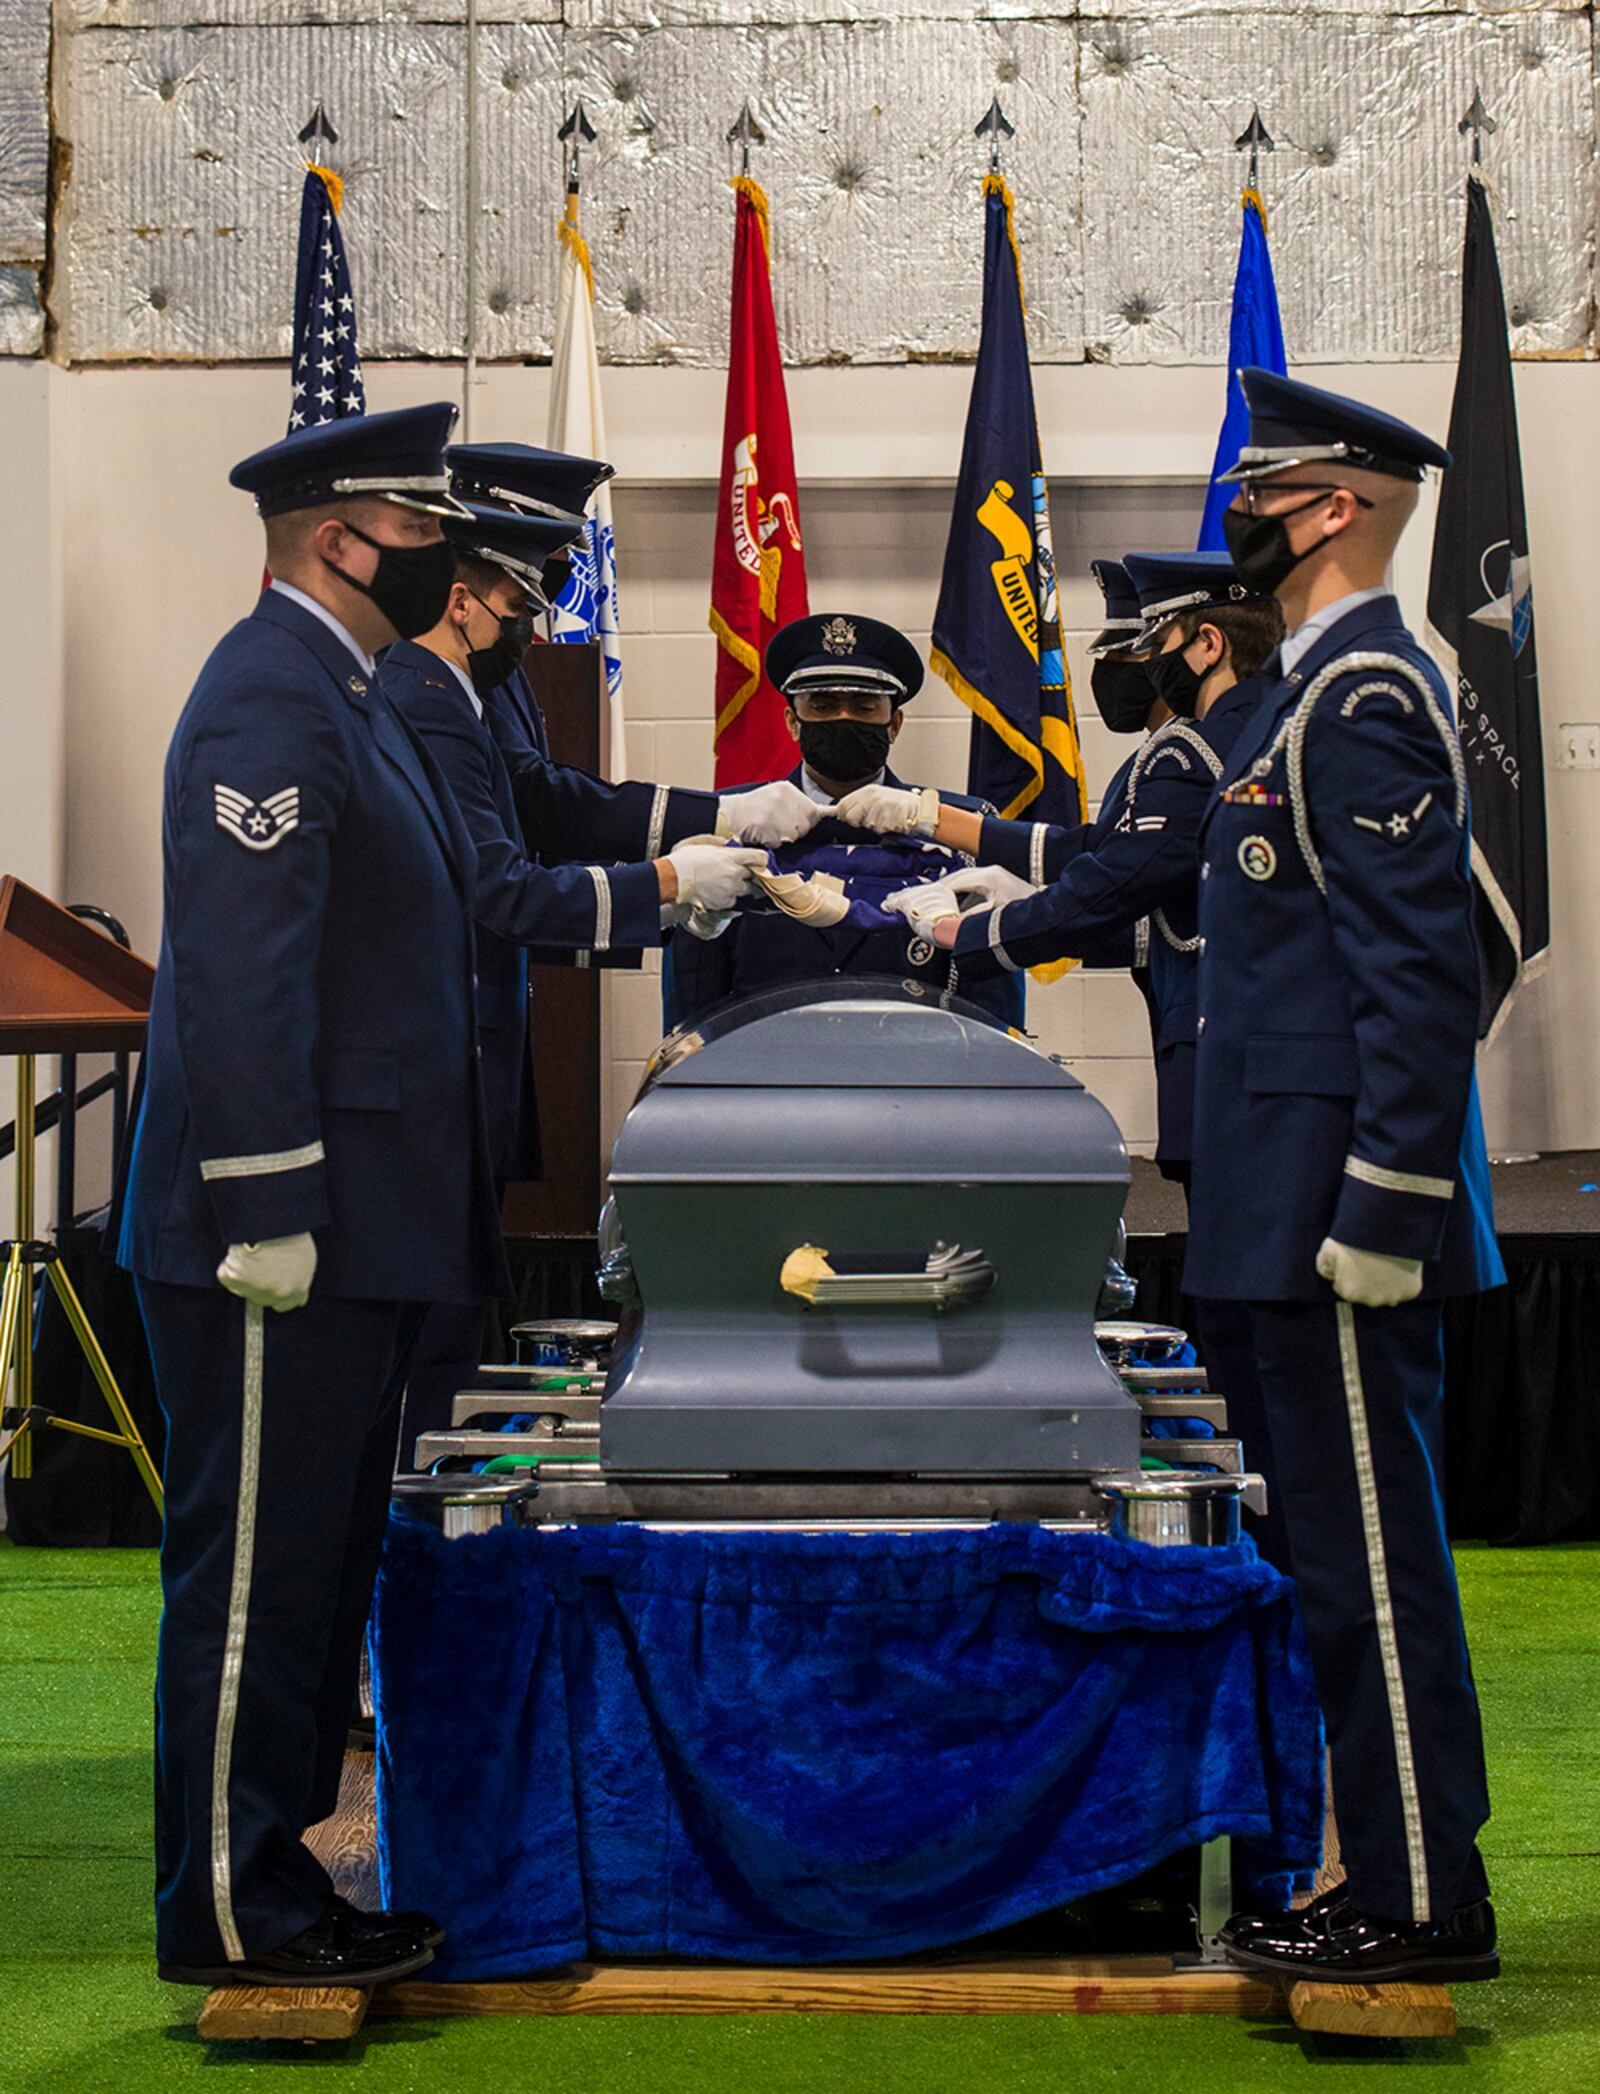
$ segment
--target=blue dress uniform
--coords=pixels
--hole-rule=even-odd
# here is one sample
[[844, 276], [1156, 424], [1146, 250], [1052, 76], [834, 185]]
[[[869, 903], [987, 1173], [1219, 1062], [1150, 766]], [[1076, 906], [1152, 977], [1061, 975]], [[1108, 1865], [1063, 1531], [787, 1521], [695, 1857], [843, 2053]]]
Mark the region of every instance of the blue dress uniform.
[[[486, 720], [484, 702], [468, 676], [424, 643], [400, 641], [386, 653], [381, 676], [385, 695], [425, 743], [446, 780], [476, 850], [477, 1000], [493, 1166], [500, 1184], [534, 1178], [540, 1173], [539, 1127], [528, 1041], [528, 947], [594, 953], [659, 944], [659, 882], [650, 861], [625, 866], [543, 865], [532, 859], [524, 842], [510, 767]], [[449, 1424], [450, 1397], [470, 1380], [482, 1352], [484, 1307], [438, 1303], [429, 1310], [412, 1362], [399, 1450], [406, 1464], [418, 1433]], [[534, 604], [544, 604], [543, 557], [553, 537], [549, 520], [475, 508], [468, 517], [446, 521], [445, 532], [456, 549], [502, 568]]]
[[[1262, 680], [1252, 675], [1220, 695], [1199, 719], [1173, 718], [1160, 725], [1117, 775], [1090, 832], [1002, 822], [985, 824], [981, 854], [1028, 878], [1048, 880], [1039, 893], [963, 922], [956, 947], [965, 974], [1005, 966], [1032, 966], [1071, 954], [1095, 964], [1115, 964], [1117, 937], [1134, 938], [1152, 1030], [1158, 1098], [1157, 1162], [1163, 1173], [1189, 1187], [1194, 1143], [1194, 1073], [1198, 1012], [1198, 835], [1217, 780], [1264, 691]], [[1247, 1319], [1229, 1301], [1195, 1301], [1196, 1335], [1212, 1386], [1229, 1402], [1229, 1426], [1266, 1482], [1267, 1513], [1249, 1521], [1257, 1545], [1269, 1560], [1287, 1567], [1287, 1541]], [[1146, 647], [1158, 646], [1165, 626], [1182, 611], [1224, 608], [1245, 596], [1227, 554], [1129, 559], [1126, 567], [1138, 586]]]
[[[525, 669], [520, 668], [484, 697], [486, 719], [516, 781], [517, 801], [529, 848], [547, 865], [567, 861], [654, 858], [689, 836], [713, 831], [716, 813], [716, 795], [634, 782], [613, 784], [551, 758], [543, 712]], [[455, 496], [478, 509], [498, 508], [512, 514], [581, 524], [589, 497], [614, 473], [610, 464], [518, 443], [456, 444], [446, 453]]]
[[[1216, 778], [1262, 690], [1259, 679], [1247, 676], [1213, 702], [1202, 720], [1175, 716], [1157, 727], [1112, 778], [1094, 823], [1075, 827], [997, 820], [984, 823], [979, 857], [1030, 880], [1039, 892], [963, 920], [955, 949], [965, 979], [1028, 968], [1070, 955], [1096, 965], [1137, 964], [1149, 1007], [1158, 1090], [1158, 1161], [1165, 1175], [1187, 1182], [1192, 1146], [1198, 887], [1196, 839]], [[1234, 605], [1246, 596], [1225, 553], [1169, 557], [1129, 556], [1125, 571], [1141, 614], [1132, 633], [1117, 637], [1149, 654], [1178, 613]]]
[[[813, 614], [780, 627], [768, 643], [765, 672], [796, 720], [802, 758], [787, 780], [824, 807], [833, 804], [811, 772], [848, 786], [873, 781], [905, 791], [886, 761], [904, 707], [925, 680], [922, 659], [906, 636], [888, 623], [857, 615]], [[969, 991], [948, 955], [924, 939], [906, 940], [899, 928], [865, 932], [843, 923], [823, 930], [776, 914], [739, 914], [715, 940], [699, 940], [685, 930], [670, 933], [663, 971], [664, 1016], [669, 1029], [693, 1022], [722, 1000], [793, 982], [824, 979], [841, 974], [886, 975], [919, 983], [934, 997], [959, 992], [1008, 1025], [1021, 1025], [1024, 1009], [1021, 981], [993, 981]], [[823, 819], [811, 831], [807, 843], [860, 845], [861, 829]], [[983, 801], [940, 792], [942, 803], [992, 814]], [[830, 700], [836, 702], [829, 717], [813, 717], [813, 710]]]
[[[1466, 1926], [1476, 1947], [1441, 1977], [1491, 1975], [1496, 1967], [1476, 1835], [1489, 1813], [1479, 1719], [1442, 1508], [1442, 1298], [1501, 1283], [1473, 1070], [1479, 987], [1473, 935], [1467, 800], [1461, 755], [1444, 682], [1384, 590], [1367, 590], [1313, 620], [1234, 748], [1201, 832], [1200, 1007], [1188, 1287], [1198, 1295], [1247, 1303], [1300, 1599], [1327, 1725], [1347, 1892], [1342, 1915], [1231, 1923], [1235, 1952], [1310, 1957], [1306, 1973], [1362, 1967], [1393, 1977], [1410, 1954], [1439, 1956]], [[1326, 460], [1317, 480], [1338, 481], [1341, 461], [1411, 479], [1448, 456], [1416, 431], [1313, 389], [1247, 372], [1253, 437], [1236, 477]], [[1420, 1299], [1371, 1309], [1336, 1297], [1316, 1269], [1322, 1240], [1424, 1264]]]
[[1037, 893], [963, 918], [954, 950], [964, 984], [1071, 956], [1099, 965], [1133, 964], [1145, 967], [1158, 1088], [1158, 1162], [1167, 1176], [1186, 1179], [1192, 1147], [1197, 873], [1196, 840], [1203, 814], [1229, 749], [1260, 696], [1259, 680], [1248, 678], [1218, 699], [1203, 721], [1172, 719], [1159, 726], [1113, 778], [1095, 821], [1078, 830], [994, 819], [984, 823], [979, 858], [1042, 884]]
[[[474, 849], [434, 763], [383, 698], [369, 661], [330, 613], [275, 584], [212, 652], [182, 713], [167, 757], [163, 824], [164, 925], [119, 1252], [136, 1281], [168, 1429], [156, 1768], [157, 1952], [168, 1974], [260, 1960], [324, 1919], [334, 1892], [300, 1835], [333, 1807], [393, 1467], [400, 1381], [420, 1302], [481, 1300], [506, 1282], [480, 1081], [473, 990]], [[234, 470], [267, 514], [392, 487], [443, 496], [442, 447], [455, 410], [447, 405], [307, 429]], [[308, 1304], [281, 1315], [247, 1303], [217, 1283], [228, 1246], [314, 1234], [319, 1264]]]
[[[857, 930], [847, 922], [821, 929], [780, 914], [753, 911], [736, 916], [720, 936], [705, 941], [680, 928], [668, 933], [663, 966], [663, 1018], [667, 1030], [693, 1023], [721, 1001], [794, 982], [822, 980], [846, 974], [890, 976], [924, 985], [931, 998], [954, 993], [988, 1011], [1004, 1026], [1021, 1026], [1025, 1012], [1020, 979], [1005, 975], [970, 984], [945, 954], [923, 938], [907, 941], [899, 930]], [[862, 830], [823, 817], [807, 840], [809, 846], [861, 843]], [[941, 803], [978, 812], [992, 812], [983, 801], [940, 790]], [[787, 775], [803, 791], [806, 775], [803, 763]], [[903, 781], [886, 768], [881, 783], [904, 789]]]

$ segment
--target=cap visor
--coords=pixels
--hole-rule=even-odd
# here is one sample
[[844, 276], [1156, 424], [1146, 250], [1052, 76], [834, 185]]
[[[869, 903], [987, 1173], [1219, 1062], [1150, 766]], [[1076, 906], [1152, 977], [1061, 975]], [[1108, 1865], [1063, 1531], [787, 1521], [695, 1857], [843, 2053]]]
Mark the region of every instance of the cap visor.
[[1135, 648], [1139, 643], [1140, 626], [1131, 623], [1125, 627], [1108, 626], [1102, 629], [1087, 646], [1086, 653], [1092, 659], [1123, 649]]
[[372, 490], [374, 497], [417, 512], [447, 518], [469, 516], [471, 511], [449, 494], [423, 495], [395, 490]]

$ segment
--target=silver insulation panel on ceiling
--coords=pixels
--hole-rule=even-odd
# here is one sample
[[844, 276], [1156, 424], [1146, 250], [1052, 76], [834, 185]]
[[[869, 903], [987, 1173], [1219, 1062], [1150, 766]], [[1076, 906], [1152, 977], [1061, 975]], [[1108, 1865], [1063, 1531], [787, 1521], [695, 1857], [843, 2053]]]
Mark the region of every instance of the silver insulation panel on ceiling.
[[[996, 92], [1017, 129], [1004, 159], [1017, 199], [1033, 353], [1039, 361], [1222, 362], [1238, 230], [1236, 137], [1258, 101], [1278, 148], [1262, 165], [1286, 335], [1297, 362], [1448, 357], [1455, 348], [1465, 147], [1455, 128], [1477, 85], [1501, 127], [1485, 144], [1516, 346], [1523, 353], [1586, 354], [1592, 333], [1595, 131], [1591, 9], [1351, 0], [1098, 0], [1093, 11], [1001, 0], [975, 10], [930, 0], [485, 0], [478, 9], [478, 354], [487, 359], [549, 355], [562, 187], [560, 115], [581, 93], [599, 135], [583, 162], [602, 354], [613, 361], [715, 365], [724, 357], [731, 222], [729, 124], [749, 96], [767, 133], [752, 166], [772, 199], [777, 310], [786, 357], [799, 364], [966, 358], [976, 349], [982, 152], [972, 127]], [[242, 359], [283, 356], [289, 341], [302, 124], [318, 100], [333, 115], [365, 355], [459, 356], [466, 342], [466, 0], [57, 0], [53, 68], [58, 174], [50, 196], [48, 0], [0, 0], [0, 350], [35, 352], [43, 336], [37, 288], [50, 224], [53, 346], [66, 359]]]

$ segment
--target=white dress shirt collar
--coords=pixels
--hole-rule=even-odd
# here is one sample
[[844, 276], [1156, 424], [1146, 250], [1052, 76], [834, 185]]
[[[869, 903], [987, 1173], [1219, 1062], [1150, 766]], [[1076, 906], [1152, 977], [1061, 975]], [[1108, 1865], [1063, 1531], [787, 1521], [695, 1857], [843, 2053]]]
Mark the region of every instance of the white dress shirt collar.
[[324, 624], [340, 641], [364, 669], [370, 678], [377, 674], [376, 660], [364, 651], [338, 618], [322, 604], [296, 587], [274, 576], [270, 582], [270, 590], [283, 595]]
[[1280, 653], [1282, 672], [1287, 674], [1294, 669], [1318, 639], [1355, 608], [1391, 593], [1387, 586], [1377, 586], [1353, 592], [1325, 606], [1311, 616], [1282, 643]]
[[446, 657], [439, 657], [454, 673], [467, 695], [477, 718], [481, 721], [484, 717], [484, 707], [469, 674], [453, 661]]

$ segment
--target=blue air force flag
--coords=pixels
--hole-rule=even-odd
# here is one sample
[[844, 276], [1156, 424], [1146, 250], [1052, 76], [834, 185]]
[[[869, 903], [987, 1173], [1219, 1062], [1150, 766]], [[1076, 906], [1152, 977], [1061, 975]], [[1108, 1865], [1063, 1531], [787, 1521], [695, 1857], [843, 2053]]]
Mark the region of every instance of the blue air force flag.
[[985, 250], [982, 332], [933, 633], [932, 665], [973, 713], [966, 791], [992, 802], [1004, 814], [1072, 825], [1084, 819], [1086, 802], [1071, 690], [1062, 645], [1047, 489], [1041, 460], [1010, 190], [1000, 176], [985, 178]]
[[1234, 284], [1230, 324], [1226, 404], [1197, 545], [1201, 551], [1227, 550], [1221, 519], [1237, 491], [1233, 485], [1219, 484], [1218, 475], [1232, 467], [1249, 441], [1250, 414], [1238, 377], [1243, 368], [1258, 367], [1287, 376], [1287, 364], [1267, 235], [1266, 214], [1262, 197], [1254, 188], [1243, 191], [1241, 240]]
[[294, 319], [292, 397], [289, 432], [366, 412], [363, 376], [357, 344], [354, 297], [338, 217], [343, 190], [341, 178], [330, 170], [313, 164], [305, 171], [300, 218]]
[[1543, 765], [1531, 574], [1507, 324], [1488, 195], [1476, 170], [1469, 177], [1463, 276], [1462, 342], [1449, 431], [1452, 463], [1444, 475], [1435, 530], [1428, 594], [1429, 643], [1455, 688], [1458, 723], [1470, 794], [1477, 929], [1483, 976], [1480, 1033], [1491, 1037], [1520, 981], [1543, 963], [1550, 937]]
[[[560, 224], [561, 256], [547, 443], [549, 449], [594, 459], [607, 457], [593, 308], [592, 266], [587, 244], [577, 225], [577, 191], [569, 191], [566, 216]], [[607, 769], [613, 778], [626, 776], [622, 664], [614, 534], [609, 486], [603, 483], [591, 498], [585, 536], [571, 547], [569, 577], [551, 611], [551, 639], [558, 642], [599, 642], [606, 679], [608, 724]]]

